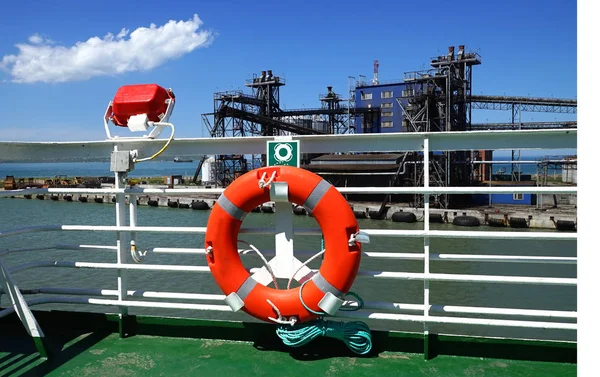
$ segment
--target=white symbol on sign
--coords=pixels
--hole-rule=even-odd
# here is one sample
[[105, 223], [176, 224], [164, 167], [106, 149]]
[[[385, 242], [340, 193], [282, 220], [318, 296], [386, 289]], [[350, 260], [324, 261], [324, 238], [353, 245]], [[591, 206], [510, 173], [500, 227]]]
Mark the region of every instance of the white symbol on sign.
[[274, 149], [274, 158], [280, 163], [285, 162], [289, 162], [293, 157], [293, 150], [291, 145], [287, 143], [282, 143], [277, 145], [276, 145]]

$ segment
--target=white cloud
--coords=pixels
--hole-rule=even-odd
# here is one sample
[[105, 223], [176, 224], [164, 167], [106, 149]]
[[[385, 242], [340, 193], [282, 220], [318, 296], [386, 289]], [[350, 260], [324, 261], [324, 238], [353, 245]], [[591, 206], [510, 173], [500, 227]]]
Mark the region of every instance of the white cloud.
[[35, 34], [29, 37], [29, 42], [33, 44], [39, 44], [43, 42], [43, 38], [38, 34]]
[[199, 48], [209, 46], [214, 37], [214, 33], [199, 28], [204, 23], [195, 14], [193, 18], [187, 21], [169, 21], [161, 26], [140, 27], [130, 33], [128, 29], [123, 28], [116, 36], [110, 33], [103, 37], [93, 37], [84, 42], [78, 42], [69, 47], [57, 45], [51, 40], [36, 34], [29, 37], [29, 43], [17, 44], [19, 53], [15, 55], [5, 55], [0, 61], [0, 68], [8, 72], [12, 77], [12, 81], [18, 83], [83, 81], [93, 77], [120, 74], [127, 72], [152, 70], [170, 60], [178, 58]]
[[36, 34], [31, 35], [28, 39], [31, 44], [52, 44], [56, 43], [52, 40], [44, 37], [36, 33]]

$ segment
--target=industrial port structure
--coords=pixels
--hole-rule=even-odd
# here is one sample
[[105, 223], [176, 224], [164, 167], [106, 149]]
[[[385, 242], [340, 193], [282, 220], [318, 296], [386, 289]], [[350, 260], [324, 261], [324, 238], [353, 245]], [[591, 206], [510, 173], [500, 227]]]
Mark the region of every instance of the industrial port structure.
[[[203, 121], [212, 137], [274, 136], [287, 135], [406, 132], [441, 132], [512, 129], [577, 128], [576, 120], [560, 122], [522, 122], [522, 112], [539, 112], [576, 114], [577, 101], [570, 99], [540, 98], [490, 95], [473, 95], [473, 68], [481, 64], [481, 58], [478, 53], [468, 52], [462, 44], [456, 52], [452, 45], [447, 54], [430, 58], [430, 68], [426, 70], [405, 72], [402, 80], [380, 82], [378, 76], [378, 60], [374, 62], [373, 80], [367, 81], [366, 76], [348, 77], [348, 89], [344, 96], [327, 86], [327, 93], [319, 95], [320, 108], [281, 109], [280, 92], [286, 81], [269, 70], [263, 71], [244, 83], [252, 92], [235, 91], [214, 93], [214, 109], [212, 113], [202, 114]], [[301, 163], [303, 167], [325, 176], [334, 185], [362, 186], [367, 174], [371, 185], [398, 186], [423, 186], [423, 155], [415, 152], [392, 154], [303, 155]], [[465, 186], [477, 184], [491, 179], [491, 168], [484, 162], [492, 160], [491, 151], [438, 151], [430, 157], [430, 186]], [[217, 184], [225, 186], [241, 174], [265, 164], [263, 156], [219, 155], [204, 158], [200, 163], [194, 177], [196, 182], [203, 163], [209, 160], [211, 179]], [[511, 123], [472, 123], [472, 111], [477, 109], [511, 111]], [[433, 207], [448, 208], [450, 204], [460, 206], [465, 197], [441, 195], [432, 198]], [[519, 151], [512, 151], [511, 180], [520, 181]], [[397, 198], [418, 207], [423, 204], [423, 196], [415, 195], [410, 198]], [[386, 195], [381, 206], [382, 211], [391, 197]]]

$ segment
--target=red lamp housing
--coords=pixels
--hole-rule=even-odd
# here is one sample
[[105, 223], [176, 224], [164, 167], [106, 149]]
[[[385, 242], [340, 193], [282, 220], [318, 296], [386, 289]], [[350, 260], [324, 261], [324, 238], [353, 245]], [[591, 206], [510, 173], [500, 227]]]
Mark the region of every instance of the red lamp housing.
[[149, 121], [160, 122], [167, 115], [167, 110], [169, 106], [170, 100], [174, 100], [174, 94], [170, 89], [166, 89], [154, 84], [141, 84], [137, 85], [129, 85], [123, 86], [118, 89], [112, 102], [112, 113], [110, 117], [114, 124], [121, 127], [128, 127], [128, 121], [131, 116], [146, 114]]

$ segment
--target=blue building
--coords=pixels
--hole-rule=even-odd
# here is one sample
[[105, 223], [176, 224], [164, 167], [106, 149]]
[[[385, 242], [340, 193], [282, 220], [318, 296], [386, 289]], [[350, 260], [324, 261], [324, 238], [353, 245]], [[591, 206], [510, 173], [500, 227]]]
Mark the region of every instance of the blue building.
[[[522, 205], [528, 206], [537, 204], [537, 195], [529, 193], [495, 193], [491, 194], [472, 194], [472, 203], [476, 205], [495, 205], [499, 204]], [[511, 174], [495, 174], [491, 176], [493, 180], [491, 186], [492, 187], [536, 187], [536, 182], [531, 180], [531, 175], [522, 175], [523, 181], [510, 181]], [[485, 187], [488, 184], [484, 184]]]
[[[406, 125], [403, 125], [404, 115], [402, 109], [396, 99], [401, 97], [406, 84], [399, 82], [386, 84], [357, 86], [356, 91], [356, 108], [373, 108], [373, 112], [366, 113], [361, 117], [357, 117], [356, 122], [356, 133], [385, 133], [406, 131]], [[406, 100], [401, 100], [404, 106], [407, 104]]]
[[503, 194], [496, 193], [492, 194], [472, 194], [472, 203], [475, 205], [489, 205], [487, 204], [496, 205], [501, 204], [522, 205], [529, 206], [537, 204], [537, 195], [529, 193], [523, 193]]

